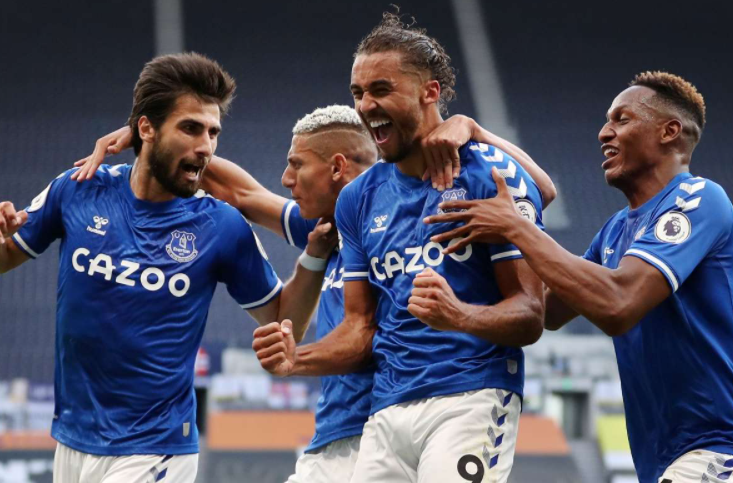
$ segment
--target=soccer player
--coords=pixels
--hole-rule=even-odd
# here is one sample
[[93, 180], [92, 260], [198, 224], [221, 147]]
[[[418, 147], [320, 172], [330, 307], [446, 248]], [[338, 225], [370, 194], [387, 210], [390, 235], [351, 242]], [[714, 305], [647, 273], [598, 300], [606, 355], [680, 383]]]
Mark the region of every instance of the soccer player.
[[534, 182], [512, 158], [496, 147], [470, 141], [459, 150], [461, 171], [452, 188], [441, 193], [422, 180], [428, 164], [418, 142], [442, 123], [441, 112], [452, 97], [455, 78], [448, 56], [438, 42], [421, 31], [405, 27], [396, 15], [385, 14], [383, 21], [359, 44], [353, 65], [351, 87], [357, 111], [376, 142], [384, 163], [378, 163], [340, 191], [335, 216], [342, 243], [345, 320], [321, 341], [296, 348], [291, 336], [271, 342], [258, 329], [254, 343], [263, 366], [276, 375], [315, 375], [347, 373], [362, 367], [372, 356], [377, 365], [372, 396], [371, 416], [366, 424], [352, 482], [407, 482], [506, 481], [512, 465], [523, 384], [523, 354], [520, 347], [538, 340], [544, 311], [540, 284], [514, 247], [503, 244], [469, 246], [447, 258], [441, 252], [446, 247], [429, 241], [438, 230], [424, 228], [423, 217], [437, 212], [441, 200], [492, 197], [497, 191], [489, 173], [492, 166], [500, 167], [533, 222], [541, 223], [542, 198]]
[[733, 468], [733, 353], [729, 347], [733, 336], [733, 205], [723, 189], [711, 180], [694, 176], [689, 171], [692, 153], [700, 139], [705, 122], [705, 100], [688, 81], [666, 72], [648, 72], [637, 75], [628, 88], [615, 98], [607, 114], [607, 121], [599, 133], [606, 182], [624, 193], [629, 205], [611, 217], [598, 233], [583, 258], [575, 257], [519, 216], [500, 176], [494, 174], [500, 193], [493, 200], [445, 203], [444, 210], [468, 210], [431, 217], [430, 223], [465, 221], [467, 226], [436, 237], [440, 241], [463, 235], [467, 238], [451, 249], [459, 249], [462, 243], [488, 240], [498, 235], [513, 242], [546, 285], [546, 328], [557, 329], [580, 314], [613, 338], [619, 367], [631, 450], [640, 483], [727, 482]]
[[[252, 176], [235, 164], [214, 156], [204, 176], [202, 186], [207, 192], [239, 209], [250, 220], [268, 228], [295, 246], [302, 247], [317, 218], [333, 218], [337, 196], [344, 186], [377, 161], [377, 150], [369, 132], [353, 108], [342, 106], [330, 106], [312, 112], [296, 123], [286, 169], [282, 179], [283, 185], [291, 190], [294, 201], [290, 201], [264, 188]], [[296, 470], [288, 483], [348, 482], [352, 476], [362, 431], [370, 413], [370, 398], [374, 369], [370, 367], [350, 374], [321, 377], [322, 392], [315, 415], [316, 431], [312, 441], [296, 464]], [[464, 116], [453, 116], [422, 140], [425, 153], [451, 167], [453, 156], [447, 152], [459, 147], [471, 138], [502, 146], [539, 179], [544, 199], [551, 200], [555, 193], [551, 180], [522, 150], [481, 128], [471, 119]], [[317, 339], [323, 338], [343, 320], [343, 267], [338, 248], [329, 258], [317, 315]], [[87, 172], [94, 173], [106, 153], [116, 153], [129, 146], [130, 130], [123, 128], [100, 139], [92, 155], [78, 163], [81, 167], [76, 179], [85, 180]], [[257, 329], [277, 339], [281, 338], [279, 323]], [[294, 331], [294, 340], [299, 341], [303, 334]]]
[[[220, 117], [229, 105], [236, 84], [217, 63], [195, 53], [159, 57], [146, 64], [135, 87], [130, 121], [137, 160], [134, 166], [102, 166], [93, 181], [81, 184], [70, 181], [72, 170], [59, 175], [25, 210], [18, 213], [10, 202], [0, 203], [0, 274], [40, 255], [56, 239], [61, 239], [56, 338], [55, 412], [51, 434], [58, 442], [54, 466], [55, 483], [124, 483], [136, 481], [194, 482], [197, 468], [198, 439], [192, 368], [206, 322], [209, 305], [218, 281], [225, 283], [231, 296], [261, 324], [290, 317], [295, 327], [307, 324], [319, 294], [323, 271], [297, 267], [294, 276], [283, 288], [248, 223], [237, 210], [204, 194], [198, 188], [221, 131]], [[309, 257], [325, 258], [332, 248], [327, 238], [315, 240], [328, 226], [314, 230]]]

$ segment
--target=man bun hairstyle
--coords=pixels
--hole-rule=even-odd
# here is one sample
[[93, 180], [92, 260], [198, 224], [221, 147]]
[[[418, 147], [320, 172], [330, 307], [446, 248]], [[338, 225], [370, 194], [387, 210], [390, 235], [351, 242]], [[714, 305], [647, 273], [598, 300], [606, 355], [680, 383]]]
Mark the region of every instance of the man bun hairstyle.
[[215, 61], [195, 52], [164, 55], [154, 58], [145, 65], [134, 88], [132, 109], [127, 123], [132, 131], [132, 145], [137, 156], [143, 146], [137, 127], [140, 118], [145, 115], [155, 128], [160, 127], [174, 108], [177, 100], [180, 96], [188, 94], [193, 95], [205, 103], [213, 103], [218, 105], [222, 115], [226, 113], [233, 99], [236, 86], [234, 79]]
[[431, 80], [438, 80], [440, 87], [440, 99], [438, 103], [439, 110], [443, 114], [447, 114], [447, 104], [457, 96], [454, 89], [456, 78], [455, 70], [451, 65], [451, 59], [442, 46], [436, 39], [427, 35], [425, 29], [413, 28], [414, 23], [406, 25], [398, 14], [384, 11], [382, 20], [358, 45], [354, 56], [393, 51], [402, 53], [404, 62], [416, 68], [421, 71], [429, 73]]
[[652, 89], [656, 93], [655, 97], [666, 107], [670, 108], [693, 123], [696, 128], [692, 134], [695, 142], [699, 141], [700, 137], [705, 126], [706, 118], [705, 119], [706, 109], [704, 99], [693, 84], [678, 76], [664, 71], [648, 71], [639, 74], [631, 81], [630, 86], [642, 86]]

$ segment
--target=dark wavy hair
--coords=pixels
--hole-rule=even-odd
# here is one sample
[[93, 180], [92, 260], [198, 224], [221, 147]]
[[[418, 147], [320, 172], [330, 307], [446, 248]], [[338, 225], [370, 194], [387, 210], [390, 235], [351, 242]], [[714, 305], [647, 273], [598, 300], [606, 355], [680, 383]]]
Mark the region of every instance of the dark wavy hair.
[[414, 22], [409, 25], [404, 24], [397, 13], [385, 12], [381, 21], [358, 45], [354, 56], [393, 51], [401, 52], [405, 63], [413, 66], [421, 71], [429, 73], [431, 79], [439, 82], [441, 90], [439, 104], [440, 113], [447, 114], [447, 104], [457, 96], [454, 89], [456, 78], [456, 71], [451, 65], [451, 59], [441, 44], [434, 38], [427, 35], [425, 29], [413, 28]]
[[190, 94], [207, 103], [214, 103], [218, 105], [222, 114], [226, 113], [233, 99], [236, 86], [234, 79], [215, 61], [196, 53], [181, 53], [156, 57], [145, 65], [134, 88], [132, 109], [127, 123], [132, 131], [132, 145], [137, 156], [143, 146], [137, 127], [140, 118], [145, 115], [154, 127], [160, 127], [174, 108], [177, 100], [181, 95]]

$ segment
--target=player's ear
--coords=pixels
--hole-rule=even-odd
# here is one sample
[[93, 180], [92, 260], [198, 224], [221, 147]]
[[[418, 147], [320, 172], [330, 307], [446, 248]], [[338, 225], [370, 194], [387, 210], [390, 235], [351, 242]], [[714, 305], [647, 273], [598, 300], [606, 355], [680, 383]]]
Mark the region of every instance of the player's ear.
[[437, 103], [440, 99], [440, 95], [441, 91], [440, 84], [437, 80], [427, 80], [423, 85], [423, 92], [421, 97], [424, 104], [432, 104]]
[[343, 179], [345, 175], [348, 168], [348, 161], [345, 156], [341, 153], [337, 153], [332, 156], [331, 161], [331, 165], [332, 181], [337, 182]]
[[683, 131], [683, 127], [681, 121], [677, 119], [670, 119], [663, 124], [663, 130], [661, 138], [661, 143], [666, 144], [672, 142], [680, 137]]
[[155, 135], [155, 129], [149, 119], [145, 116], [141, 116], [138, 121], [138, 131], [140, 137], [143, 142], [153, 142]]

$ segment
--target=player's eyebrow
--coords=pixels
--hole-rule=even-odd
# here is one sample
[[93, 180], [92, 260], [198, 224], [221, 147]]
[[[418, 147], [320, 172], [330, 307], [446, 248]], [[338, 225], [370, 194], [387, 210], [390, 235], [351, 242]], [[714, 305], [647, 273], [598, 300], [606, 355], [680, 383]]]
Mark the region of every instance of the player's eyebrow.
[[[392, 82], [386, 79], [379, 79], [372, 82], [367, 86], [367, 90], [372, 90], [376, 89], [380, 87], [387, 87], [392, 88]], [[352, 83], [350, 87], [351, 91], [357, 90], [361, 90], [363, 89], [359, 84]]]
[[[195, 119], [189, 118], [185, 118], [178, 122], [178, 126], [187, 125], [194, 128], [204, 130], [205, 124]], [[217, 135], [221, 133], [222, 129], [220, 124], [216, 124], [209, 127], [209, 132], [213, 133]]]

